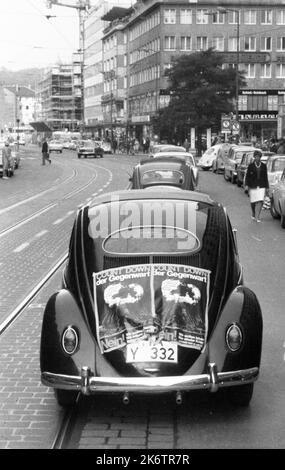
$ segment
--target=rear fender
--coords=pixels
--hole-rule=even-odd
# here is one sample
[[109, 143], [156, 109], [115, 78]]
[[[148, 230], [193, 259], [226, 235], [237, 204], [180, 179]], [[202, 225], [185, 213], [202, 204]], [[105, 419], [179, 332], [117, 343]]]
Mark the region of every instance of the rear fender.
[[[214, 328], [212, 335], [208, 341], [210, 362], [216, 363], [218, 371], [225, 371], [245, 369], [253, 367], [259, 367], [261, 358], [262, 336], [263, 323], [261, 311], [259, 303], [254, 293], [249, 289], [243, 286], [239, 286], [231, 294]], [[226, 333], [228, 328], [232, 323], [236, 323], [240, 327], [243, 337], [243, 343], [239, 351], [231, 352], [226, 345]]]
[[[96, 359], [96, 355], [101, 355], [93, 335], [89, 328], [81, 311], [72, 294], [67, 289], [63, 289], [52, 295], [45, 308], [42, 326], [40, 354], [41, 371], [44, 371], [58, 374], [75, 375], [80, 375], [82, 366], [90, 367], [91, 375], [97, 375], [95, 369]], [[68, 326], [73, 326], [78, 333], [79, 339], [79, 343], [76, 351], [72, 356], [65, 353], [61, 345], [61, 342], [63, 333]], [[107, 375], [115, 375], [112, 369], [104, 359], [104, 373]]]

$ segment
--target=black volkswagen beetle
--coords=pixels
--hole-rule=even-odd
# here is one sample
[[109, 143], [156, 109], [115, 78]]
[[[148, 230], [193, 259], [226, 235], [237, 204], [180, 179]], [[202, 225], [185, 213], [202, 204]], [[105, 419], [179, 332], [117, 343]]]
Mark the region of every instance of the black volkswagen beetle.
[[168, 191], [151, 189], [147, 190], [120, 191], [103, 195], [78, 210], [71, 236], [68, 261], [64, 271], [61, 288], [50, 297], [45, 308], [42, 326], [40, 360], [42, 383], [54, 388], [59, 405], [66, 406], [73, 404], [79, 392], [89, 394], [118, 392], [127, 404], [131, 393], [156, 393], [171, 392], [175, 394], [177, 403], [181, 403], [183, 392], [200, 389], [215, 392], [224, 387], [231, 402], [237, 405], [248, 405], [252, 395], [254, 383], [259, 374], [262, 342], [262, 316], [259, 303], [254, 293], [243, 284], [242, 268], [239, 261], [235, 237], [229, 218], [223, 206], [204, 194], [180, 189]]
[[155, 186], [173, 186], [177, 188], [191, 190], [195, 190], [195, 180], [191, 166], [184, 161], [175, 157], [171, 158], [165, 158], [161, 157], [161, 158], [143, 160], [133, 168], [133, 174], [130, 179], [132, 183], [132, 189], [143, 189]]

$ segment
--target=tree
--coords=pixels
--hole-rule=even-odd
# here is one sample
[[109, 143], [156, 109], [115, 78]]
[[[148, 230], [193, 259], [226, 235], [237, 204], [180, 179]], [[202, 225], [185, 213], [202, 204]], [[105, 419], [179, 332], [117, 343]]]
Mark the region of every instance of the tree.
[[[177, 138], [182, 143], [188, 134], [191, 127], [196, 128], [198, 139], [205, 128], [219, 128], [222, 114], [228, 114], [234, 110], [234, 104], [233, 100], [236, 92], [236, 69], [228, 67], [223, 69], [222, 66], [223, 60], [221, 54], [216, 52], [212, 49], [208, 49], [207, 51], [197, 52], [187, 55], [180, 56], [172, 60], [172, 66], [166, 73], [170, 83], [168, 90], [170, 97], [169, 105], [160, 112], [159, 120], [160, 124], [160, 136], [167, 135], [173, 139]], [[246, 83], [243, 72], [239, 71], [239, 87], [247, 85]]]

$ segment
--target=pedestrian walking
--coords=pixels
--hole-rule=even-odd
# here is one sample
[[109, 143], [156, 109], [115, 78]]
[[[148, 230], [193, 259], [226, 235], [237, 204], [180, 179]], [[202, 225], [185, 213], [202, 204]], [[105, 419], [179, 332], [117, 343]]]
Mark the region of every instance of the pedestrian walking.
[[51, 161], [49, 157], [49, 149], [48, 144], [46, 139], [43, 140], [42, 149], [42, 165], [45, 165], [46, 159], [51, 165]]
[[190, 143], [187, 138], [186, 138], [183, 145], [187, 153], [188, 152], [189, 152], [190, 147]]
[[7, 180], [8, 178], [8, 173], [11, 163], [12, 154], [10, 145], [9, 144], [9, 140], [5, 141], [5, 145], [3, 149], [2, 150], [3, 170], [3, 175], [2, 179]]
[[249, 192], [250, 201], [251, 209], [252, 213], [251, 218], [257, 222], [261, 222], [260, 215], [264, 201], [265, 195], [268, 195], [269, 189], [268, 177], [267, 172], [267, 167], [261, 160], [262, 153], [258, 150], [254, 150], [254, 161], [249, 164], [246, 174], [245, 181], [245, 185]]

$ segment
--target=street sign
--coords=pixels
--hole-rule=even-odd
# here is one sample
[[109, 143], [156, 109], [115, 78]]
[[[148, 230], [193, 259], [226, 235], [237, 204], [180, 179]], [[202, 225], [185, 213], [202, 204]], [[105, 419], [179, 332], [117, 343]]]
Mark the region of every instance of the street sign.
[[240, 124], [239, 122], [234, 120], [233, 122], [232, 120], [231, 127], [232, 125], [232, 130], [233, 134], [239, 134], [240, 130]]
[[230, 133], [231, 131], [231, 120], [227, 118], [222, 118], [221, 125], [221, 132], [226, 133]]

